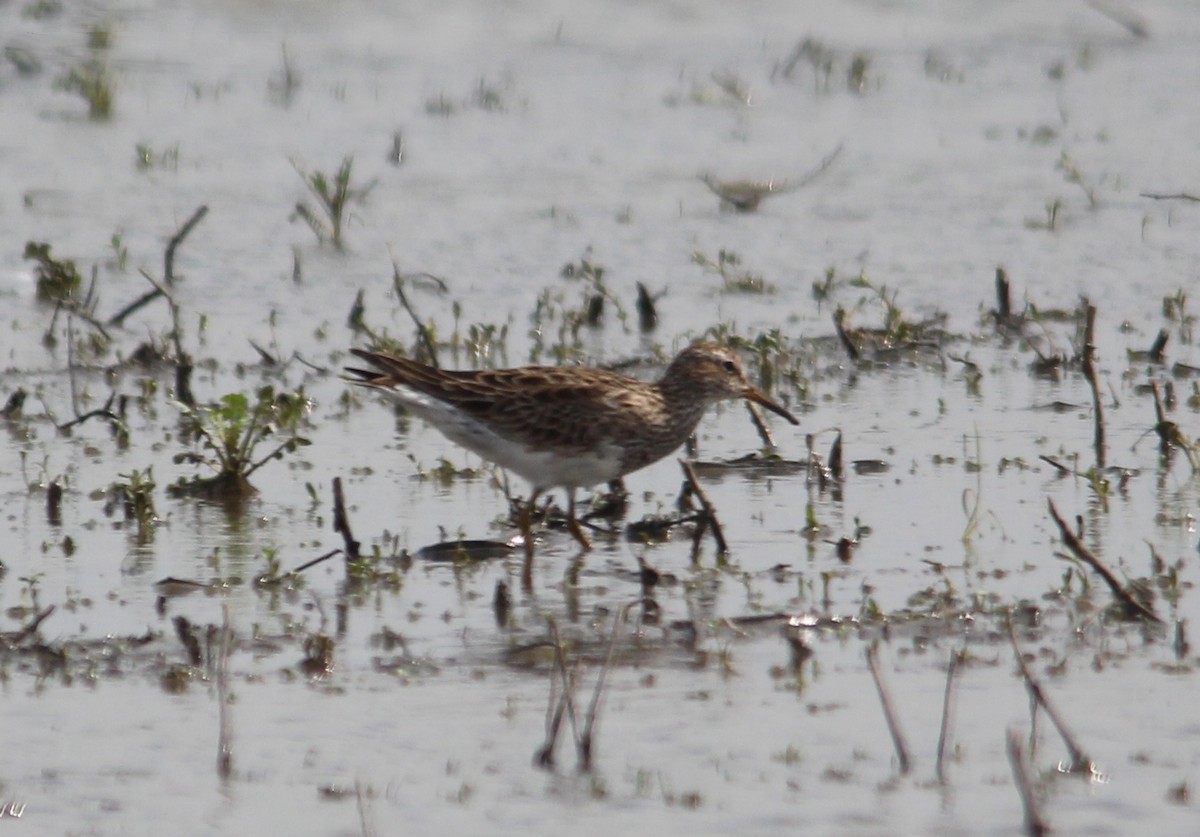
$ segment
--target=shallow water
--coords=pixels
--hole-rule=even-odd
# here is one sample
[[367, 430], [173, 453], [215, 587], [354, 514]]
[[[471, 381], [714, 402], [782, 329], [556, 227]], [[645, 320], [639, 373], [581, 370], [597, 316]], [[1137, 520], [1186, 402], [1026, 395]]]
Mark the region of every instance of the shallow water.
[[[7, 315], [0, 392], [31, 391], [0, 445], [5, 541], [0, 597], [9, 641], [40, 606], [57, 609], [0, 661], [1, 748], [11, 754], [0, 791], [40, 833], [297, 833], [301, 834], [662, 832], [1015, 834], [1023, 825], [1003, 738], [1010, 727], [1029, 737], [1030, 710], [1000, 615], [1016, 606], [1031, 667], [1102, 775], [1095, 780], [1055, 773], [1068, 752], [1040, 713], [1031, 756], [1045, 819], [1060, 832], [1191, 834], [1200, 737], [1193, 707], [1195, 654], [1175, 638], [1195, 623], [1196, 481], [1182, 452], [1168, 466], [1159, 459], [1148, 381], [1168, 382], [1170, 363], [1200, 364], [1191, 330], [1164, 315], [1163, 299], [1191, 289], [1197, 267], [1195, 203], [1140, 195], [1192, 191], [1198, 114], [1179, 95], [1197, 72], [1200, 19], [1188, 2], [1141, 4], [1145, 39], [1084, 4], [569, 4], [218, 3], [94, 3], [35, 16], [33, 3], [0, 4], [0, 42], [37, 58], [41, 70], [25, 75], [11, 56], [0, 68], [0, 295]], [[569, 354], [598, 364], [669, 354], [718, 323], [748, 340], [776, 328], [799, 355], [800, 388], [784, 381], [774, 393], [803, 417], [800, 429], [771, 424], [782, 457], [804, 459], [808, 432], [823, 456], [840, 428], [847, 460], [883, 460], [883, 473], [849, 473], [839, 496], [816, 488], [803, 473], [703, 472], [732, 549], [721, 561], [707, 541], [694, 565], [687, 537], [648, 547], [602, 536], [582, 562], [561, 530], [539, 543], [531, 590], [520, 589], [520, 559], [402, 565], [395, 584], [350, 585], [338, 558], [306, 570], [294, 587], [255, 588], [272, 554], [287, 571], [343, 544], [331, 529], [333, 477], [342, 477], [354, 534], [368, 546], [414, 551], [444, 539], [509, 539], [507, 498], [483, 462], [367, 396], [345, 403], [337, 372], [361, 338], [346, 323], [356, 292], [365, 291], [367, 324], [412, 345], [413, 323], [392, 292], [392, 269], [441, 277], [449, 291], [412, 279], [408, 297], [443, 340], [476, 324], [508, 328], [492, 363], [554, 362], [564, 310], [580, 308], [588, 286], [559, 272], [583, 259], [601, 267], [610, 298], [602, 326], [582, 329]], [[67, 351], [90, 327], [36, 300], [26, 241], [45, 241], [97, 279], [101, 319], [151, 288], [138, 270], [162, 277], [165, 244], [201, 204], [210, 211], [177, 250], [174, 295], [200, 401], [269, 384], [311, 397], [310, 446], [260, 469], [244, 509], [168, 497], [164, 486], [196, 471], [172, 458], [184, 449], [170, 368], [117, 363], [172, 327], [161, 299], [129, 318], [99, 358]], [[1002, 340], [989, 320], [996, 266], [1008, 269], [1016, 308], [1074, 308], [1082, 294], [1098, 307], [1097, 346], [1110, 464], [1130, 471], [1105, 494], [1083, 476], [1061, 477], [1040, 455], [1086, 470], [1093, 465], [1091, 392], [1076, 367], [1051, 380], [1031, 374], [1028, 342]], [[639, 556], [660, 572], [657, 623], [632, 610], [606, 681], [593, 772], [579, 774], [567, 729], [553, 771], [531, 764], [545, 733], [553, 667], [545, 643], [549, 617], [581, 663], [578, 702], [587, 704], [619, 610], [640, 598]], [[864, 272], [910, 322], [941, 313], [948, 335], [937, 348], [856, 367], [832, 338], [835, 305], [862, 328], [884, 321], [879, 298], [844, 281], [819, 305], [812, 290], [831, 267], [845, 281]], [[1168, 582], [1151, 549], [1178, 572], [1177, 599], [1155, 598], [1162, 629], [1115, 620], [1097, 575], [1066, 560], [1047, 497], [1120, 578]], [[347, 155], [370, 195], [348, 215], [345, 252], [321, 244], [291, 212], [307, 195], [296, 168], [332, 173]], [[213, 658], [189, 667], [172, 618], [219, 627], [226, 605], [236, 640], [230, 657], [233, 776], [217, 776], [218, 696]], [[698, 177], [800, 180], [841, 147], [822, 175], [748, 213], [725, 212]], [[105, 488], [151, 466], [160, 524], [143, 544], [119, 510], [105, 513]], [[739, 405], [724, 405], [700, 425], [699, 458], [735, 459], [761, 444]], [[116, 112], [101, 123], [54, 81], [92, 54], [110, 67]], [[672, 509], [683, 477], [670, 458], [629, 478], [631, 520]], [[914, 761], [901, 773], [863, 652], [873, 640]], [[948, 659], [961, 648], [947, 783], [937, 783], [934, 766]], [[63, 434], [54, 425], [102, 405], [112, 391], [129, 397], [127, 448], [96, 420]], [[726, 251], [771, 287], [767, 293], [732, 292], [691, 256]], [[1077, 352], [1074, 323], [1031, 326], [1044, 354]], [[639, 333], [633, 303], [637, 281], [660, 293], [658, 330]], [[333, 669], [312, 677], [300, 667], [306, 639], [333, 638]], [[832, 621], [800, 632], [814, 656], [796, 662], [779, 615]], [[1194, 439], [1193, 380], [1178, 377], [1173, 422]], [[214, 582], [214, 589], [157, 603], [165, 577]], [[805, 37], [826, 51], [829, 73], [801, 58], [789, 77], [783, 67]], [[1160, 328], [1170, 330], [1166, 367], [1126, 355], [1147, 348]], [[498, 626], [491, 602], [501, 580], [514, 596], [510, 622]], [[61, 523], [48, 521], [44, 485], [65, 482]], [[547, 289], [558, 313], [535, 324], [532, 312]], [[847, 564], [831, 543], [862, 528]], [[426, 477], [443, 459], [463, 473], [445, 482]], [[89, 51], [85, 34], [100, 25], [111, 46]], [[249, 340], [288, 362], [265, 367]], [[388, 162], [396, 131], [404, 138], [403, 163]], [[979, 365], [977, 386], [951, 354]], [[284, 51], [299, 83], [286, 92]], [[805, 535], [807, 505], [821, 531]]]

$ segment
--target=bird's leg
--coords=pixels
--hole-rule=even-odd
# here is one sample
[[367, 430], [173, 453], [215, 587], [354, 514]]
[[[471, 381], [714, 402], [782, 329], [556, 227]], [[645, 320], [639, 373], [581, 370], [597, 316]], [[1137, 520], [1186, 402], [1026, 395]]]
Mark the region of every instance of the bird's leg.
[[518, 528], [523, 539], [527, 560], [532, 560], [534, 552], [534, 539], [532, 531], [533, 513], [540, 491], [534, 488], [530, 497], [520, 510], [518, 514]]
[[532, 579], [532, 569], [534, 553], [534, 540], [532, 529], [533, 510], [538, 496], [540, 492], [534, 488], [528, 501], [518, 513], [518, 526], [524, 542], [525, 554], [525, 559], [522, 563], [521, 580], [523, 590], [527, 593], [532, 593], [533, 586]]
[[578, 541], [584, 552], [590, 551], [592, 547], [591, 543], [584, 531], [576, 516], [575, 503], [575, 488], [567, 488], [568, 500], [568, 528], [573, 537]]

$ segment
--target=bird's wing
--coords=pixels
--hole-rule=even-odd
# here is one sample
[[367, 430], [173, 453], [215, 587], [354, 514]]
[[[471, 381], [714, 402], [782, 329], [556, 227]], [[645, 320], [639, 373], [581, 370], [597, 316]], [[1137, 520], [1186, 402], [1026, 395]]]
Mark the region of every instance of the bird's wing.
[[500, 435], [540, 447], [587, 450], [615, 439], [622, 440], [635, 432], [640, 422], [636, 407], [655, 392], [640, 382], [603, 370], [588, 369], [582, 377], [579, 369], [552, 367], [529, 367], [495, 370], [442, 370], [405, 358], [354, 349], [352, 353], [376, 366], [379, 371], [347, 369], [363, 385], [390, 390], [402, 385], [457, 408], [488, 425]]

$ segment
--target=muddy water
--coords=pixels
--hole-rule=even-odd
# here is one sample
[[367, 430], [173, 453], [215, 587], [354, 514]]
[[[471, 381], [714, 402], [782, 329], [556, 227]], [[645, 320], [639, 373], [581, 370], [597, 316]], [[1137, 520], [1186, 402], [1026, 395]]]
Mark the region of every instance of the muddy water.
[[[473, 5], [149, 3], [0, 6], [0, 294], [4, 309], [2, 394], [30, 391], [0, 444], [4, 531], [2, 698], [0, 800], [39, 833], [421, 833], [780, 832], [1014, 834], [1023, 820], [1003, 737], [1011, 727], [1026, 741], [1044, 819], [1062, 832], [1190, 834], [1200, 749], [1191, 648], [1197, 485], [1184, 454], [1159, 458], [1150, 380], [1176, 387], [1172, 422], [1194, 439], [1193, 380], [1170, 365], [1200, 366], [1191, 325], [1198, 217], [1191, 201], [1143, 197], [1194, 191], [1196, 115], [1179, 97], [1197, 71], [1200, 19], [1186, 2], [1140, 5], [1147, 38], [1085, 4], [840, 4]], [[800, 461], [810, 432], [823, 456], [840, 428], [848, 458], [887, 466], [849, 472], [840, 492], [821, 490], [800, 471], [701, 470], [731, 548], [720, 560], [706, 541], [695, 563], [687, 536], [649, 547], [605, 536], [581, 563], [564, 533], [547, 533], [525, 592], [518, 558], [470, 564], [384, 562], [388, 577], [351, 585], [336, 558], [281, 586], [254, 586], [273, 558], [287, 571], [343, 544], [331, 530], [333, 477], [343, 478], [354, 535], [385, 555], [459, 537], [504, 540], [513, 534], [496, 474], [429, 428], [363, 396], [346, 403], [336, 372], [363, 337], [346, 322], [361, 289], [369, 327], [413, 346], [413, 322], [392, 291], [392, 270], [441, 278], [408, 280], [409, 302], [444, 342], [476, 325], [505, 332], [492, 363], [550, 362], [589, 286], [560, 269], [599, 265], [610, 299], [601, 325], [581, 328], [568, 355], [600, 363], [669, 354], [715, 325], [749, 340], [778, 329], [798, 375], [774, 391], [804, 419], [802, 429], [773, 426], [781, 456]], [[88, 354], [89, 325], [38, 301], [26, 241], [44, 241], [96, 279], [100, 320], [149, 290], [170, 237], [203, 204], [210, 211], [178, 248], [172, 294], [201, 402], [268, 384], [310, 397], [309, 446], [254, 473], [257, 492], [238, 508], [167, 496], [165, 485], [190, 476], [170, 365], [125, 363], [143, 341], [165, 342], [172, 321], [161, 299], [126, 319], [102, 354]], [[579, 665], [578, 703], [587, 705], [619, 611], [642, 596], [638, 557], [659, 571], [655, 611], [631, 610], [607, 676], [592, 773], [579, 773], [567, 728], [552, 771], [533, 766], [551, 695], [550, 619]], [[1080, 349], [1076, 321], [1030, 320], [1015, 339], [989, 321], [996, 266], [1008, 269], [1017, 311], [1098, 307], [1096, 342], [1107, 435], [1108, 488], [1084, 475], [1094, 465], [1092, 393], [1075, 365], [1049, 377], [1030, 373], [1037, 354], [1073, 357]], [[1151, 579], [1161, 628], [1116, 619], [1099, 576], [1067, 560], [1047, 497], [1121, 579]], [[293, 209], [311, 200], [296, 169], [332, 174], [347, 156], [367, 199], [348, 208], [343, 251], [319, 243]], [[886, 298], [904, 323], [945, 315], [926, 345], [853, 364], [833, 337], [835, 306], [859, 329], [884, 323]], [[1002, 616], [1015, 607], [1031, 669], [1097, 768], [1092, 779], [1058, 774], [1069, 753], [1042, 713], [1034, 731]], [[746, 213], [723, 211], [697, 175], [800, 182], [840, 147], [821, 176]], [[740, 407], [726, 405], [700, 426], [699, 459], [733, 460], [761, 444]], [[670, 459], [631, 477], [630, 521], [673, 509], [682, 475]], [[205, 632], [228, 615], [235, 639], [227, 659], [233, 774], [219, 778], [217, 654]], [[150, 467], [158, 524], [142, 542], [107, 489]], [[113, 116], [92, 121], [85, 100], [55, 82], [91, 61], [108, 68]], [[863, 653], [873, 641], [913, 760], [902, 773]], [[935, 759], [948, 659], [961, 650], [945, 783], [936, 782]], [[94, 418], [65, 433], [55, 429], [115, 394], [127, 396], [128, 446]], [[724, 251], [767, 289], [739, 291], [692, 257]], [[658, 330], [641, 334], [633, 307], [637, 281], [660, 296]], [[213, 586], [160, 604], [158, 582], [170, 576]], [[335, 640], [327, 672], [300, 666], [320, 636]], [[1163, 327], [1170, 333], [1165, 366], [1136, 357]], [[203, 659], [191, 666], [174, 617], [195, 625]], [[508, 623], [498, 624], [491, 601], [500, 581], [514, 597]], [[45, 484], [65, 485], [60, 521], [48, 517]], [[833, 541], [859, 535], [850, 562], [839, 561]], [[837, 281], [820, 302], [812, 290], [832, 270]], [[53, 604], [35, 635], [17, 633]]]

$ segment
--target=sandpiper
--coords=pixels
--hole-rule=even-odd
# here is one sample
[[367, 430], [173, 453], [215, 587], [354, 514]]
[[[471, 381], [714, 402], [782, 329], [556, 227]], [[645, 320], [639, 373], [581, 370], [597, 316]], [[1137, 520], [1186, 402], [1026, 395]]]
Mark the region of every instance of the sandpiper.
[[[697, 343], [679, 352], [658, 382], [647, 382], [598, 368], [530, 366], [510, 369], [444, 370], [392, 354], [350, 349], [375, 369], [347, 368], [351, 382], [387, 392], [451, 440], [525, 479], [533, 485], [528, 509], [542, 492], [558, 486], [567, 490], [569, 530], [586, 551], [591, 546], [575, 515], [575, 489], [612, 481], [655, 462], [677, 449], [692, 433], [707, 408], [721, 400], [742, 398], [758, 404], [799, 425], [798, 419], [747, 380], [743, 367], [731, 348], [711, 343]], [[527, 513], [521, 523], [528, 553], [533, 554]]]

